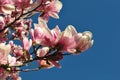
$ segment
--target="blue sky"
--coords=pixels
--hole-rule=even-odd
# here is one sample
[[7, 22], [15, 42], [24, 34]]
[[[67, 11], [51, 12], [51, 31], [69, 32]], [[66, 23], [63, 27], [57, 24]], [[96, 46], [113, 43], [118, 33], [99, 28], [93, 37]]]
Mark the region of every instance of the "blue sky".
[[63, 4], [63, 7], [60, 13], [60, 18], [61, 19], [57, 20], [50, 18], [50, 21], [48, 25], [52, 28], [56, 26], [54, 25], [59, 25], [62, 31], [63, 30], [64, 30], [67, 25], [71, 24], [75, 26], [78, 32], [82, 32], [88, 30], [92, 31], [93, 33], [93, 38], [95, 41], [93, 47], [92, 47], [88, 50], [77, 56], [65, 56], [63, 60], [61, 61], [60, 62], [62, 66], [62, 68], [61, 69], [53, 68], [48, 70], [44, 69], [41, 70], [37, 72], [33, 72], [25, 73], [24, 72], [20, 74], [23, 78], [23, 80], [120, 80], [120, 34], [120, 0], [61, 0]]

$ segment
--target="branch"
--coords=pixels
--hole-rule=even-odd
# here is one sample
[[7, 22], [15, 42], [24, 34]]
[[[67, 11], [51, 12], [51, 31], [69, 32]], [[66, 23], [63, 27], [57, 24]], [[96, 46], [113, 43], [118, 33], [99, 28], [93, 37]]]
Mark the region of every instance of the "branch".
[[13, 72], [16, 71], [24, 72], [28, 72], [37, 71], [41, 69], [43, 67], [36, 67], [38, 68], [28, 69], [19, 69], [13, 70]]

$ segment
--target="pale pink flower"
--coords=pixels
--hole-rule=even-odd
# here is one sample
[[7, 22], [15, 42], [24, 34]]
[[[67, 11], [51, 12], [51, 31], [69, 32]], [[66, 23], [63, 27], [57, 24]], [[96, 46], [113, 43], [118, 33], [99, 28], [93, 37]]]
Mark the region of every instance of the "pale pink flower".
[[23, 48], [20, 46], [14, 46], [14, 48], [13, 52], [14, 56], [19, 57], [21, 57], [23, 54]]
[[58, 0], [52, 0], [54, 1], [49, 2], [51, 1], [46, 1], [45, 5], [41, 8], [40, 8], [42, 12], [43, 10], [43, 15], [41, 17], [47, 21], [48, 21], [49, 16], [54, 17], [52, 18], [57, 18], [58, 19], [59, 18], [58, 14], [60, 11], [62, 7], [62, 3]]
[[0, 18], [0, 30], [4, 28], [5, 26], [5, 21], [3, 17], [1, 15]]
[[13, 0], [15, 6], [19, 9], [24, 9], [30, 7], [33, 2], [33, 0]]
[[4, 43], [0, 43], [0, 64], [6, 64], [6, 60], [8, 56], [9, 55], [11, 50], [11, 47], [8, 43], [7, 45]]
[[75, 29], [72, 25], [70, 25], [65, 29], [66, 30], [62, 32], [59, 36], [57, 40], [58, 40], [56, 46], [59, 50], [61, 50], [65, 51], [70, 52], [70, 53], [75, 52], [76, 43], [74, 39], [74, 35], [78, 34], [77, 33]]
[[38, 44], [45, 46], [49, 46], [54, 47], [54, 46], [56, 43], [58, 37], [61, 32], [58, 26], [57, 25], [54, 29], [50, 30], [47, 25], [47, 22], [41, 18], [38, 18], [38, 24], [34, 24], [34, 29], [31, 29], [31, 33], [33, 42], [38, 43], [36, 44], [40, 43]]
[[42, 44], [40, 45], [45, 45], [43, 44], [45, 40], [44, 39], [46, 34], [48, 34], [48, 32], [47, 28], [43, 27], [45, 28], [37, 27], [36, 24], [34, 29], [35, 30], [31, 29], [31, 33], [33, 42], [38, 43]]
[[58, 44], [57, 42], [56, 46], [58, 49], [59, 50], [65, 51], [70, 53], [77, 54], [86, 50], [92, 46], [93, 42], [92, 37], [92, 33], [88, 31], [86, 31], [82, 33], [78, 33], [75, 28], [71, 25], [70, 25], [65, 29], [66, 30], [62, 32], [58, 39]]
[[22, 45], [24, 50], [28, 51], [31, 47], [32, 45], [32, 40], [30, 39], [29, 41], [27, 37], [24, 37], [22, 41]]
[[15, 66], [16, 62], [16, 58], [11, 56], [12, 55], [8, 55], [7, 59], [8, 63], [6, 63], [10, 65], [8, 66]]
[[77, 35], [76, 40], [77, 45], [76, 48], [77, 52], [76, 50], [76, 54], [84, 51], [91, 47], [93, 45], [92, 34], [90, 31], [86, 31], [82, 33]]
[[0, 0], [0, 14], [11, 14], [12, 11], [16, 9], [15, 8], [12, 2], [12, 0]]
[[59, 36], [61, 32], [58, 26], [57, 25], [54, 29], [50, 30], [47, 31], [49, 32], [45, 34], [44, 41], [42, 42], [40, 42], [46, 46], [51, 46], [53, 49], [57, 43], [57, 39]]
[[37, 43], [38, 44], [42, 41], [40, 40], [44, 38], [44, 34], [43, 30], [39, 27], [35, 27], [34, 29], [31, 29], [30, 33], [31, 31], [31, 34], [33, 43], [35, 43], [36, 44]]
[[38, 43], [42, 45], [46, 45], [44, 44], [45, 42], [45, 37], [47, 36], [51, 36], [51, 33], [46, 23], [46, 21], [41, 18], [38, 18], [38, 24], [34, 24], [34, 29], [31, 29], [30, 33], [31, 32], [33, 42]]
[[44, 48], [40, 49], [37, 51], [38, 57], [42, 58], [44, 59], [38, 60], [38, 64], [43, 68], [51, 68], [55, 66], [59, 68], [61, 67], [59, 63], [57, 62], [59, 61], [53, 60], [52, 59], [50, 60], [51, 59], [46, 60], [44, 60], [45, 58], [45, 56], [49, 56], [49, 52], [48, 54], [49, 48], [47, 47], [42, 47]]
[[11, 49], [15, 57], [18, 58], [22, 56], [23, 54], [23, 48], [20, 46], [14, 44], [13, 41], [10, 41], [9, 44], [11, 45]]

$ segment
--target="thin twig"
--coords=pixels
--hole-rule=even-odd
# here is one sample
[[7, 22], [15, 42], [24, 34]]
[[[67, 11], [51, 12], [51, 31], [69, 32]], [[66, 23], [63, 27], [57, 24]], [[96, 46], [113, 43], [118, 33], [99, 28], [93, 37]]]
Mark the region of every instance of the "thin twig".
[[28, 69], [17, 69], [12, 72], [20, 71], [23, 72], [28, 72], [37, 71], [41, 69], [43, 67], [36, 67], [38, 68]]

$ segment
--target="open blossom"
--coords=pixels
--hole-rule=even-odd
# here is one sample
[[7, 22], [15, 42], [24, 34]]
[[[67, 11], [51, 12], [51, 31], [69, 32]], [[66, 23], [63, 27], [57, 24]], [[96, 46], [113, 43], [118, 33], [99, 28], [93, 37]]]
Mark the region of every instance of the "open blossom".
[[94, 41], [93, 39], [92, 41], [92, 33], [90, 31], [86, 31], [81, 34], [78, 34], [76, 38], [77, 45], [76, 48], [77, 52], [76, 53], [82, 52], [86, 50], [92, 46]]
[[20, 46], [14, 44], [13, 41], [10, 41], [9, 44], [11, 45], [11, 49], [13, 53], [13, 55], [17, 58], [21, 57], [23, 54], [23, 48]]
[[6, 64], [6, 60], [8, 56], [9, 55], [11, 50], [11, 47], [8, 43], [7, 45], [4, 43], [0, 43], [0, 64]]
[[11, 56], [12, 55], [8, 55], [7, 59], [8, 63], [6, 63], [10, 65], [8, 66], [14, 66], [16, 63], [16, 58]]
[[51, 68], [55, 66], [59, 68], [61, 67], [57, 60], [47, 59], [49, 60], [44, 60], [45, 56], [47, 57], [49, 55], [48, 51], [49, 53], [49, 48], [47, 47], [43, 47], [43, 48], [38, 50], [37, 53], [38, 57], [40, 57], [44, 59], [42, 60], [38, 60], [38, 64], [43, 68]]
[[35, 26], [34, 31], [32, 28], [31, 30], [32, 40], [33, 42], [39, 44], [37, 43], [41, 43], [41, 41], [44, 37], [44, 33], [46, 30], [47, 29], [43, 28]]
[[11, 14], [12, 11], [16, 9], [15, 8], [12, 2], [12, 0], [0, 0], [0, 14], [4, 14], [2, 13], [7, 14]]
[[33, 42], [38, 43], [45, 46], [45, 41], [46, 43], [45, 37], [48, 36], [48, 37], [52, 35], [51, 34], [49, 29], [46, 23], [46, 21], [41, 18], [38, 18], [38, 24], [34, 24], [34, 29], [31, 29], [31, 34]]
[[50, 16], [54, 18], [59, 18], [58, 14], [60, 11], [62, 7], [62, 3], [58, 0], [55, 0], [51, 1], [46, 1], [45, 6], [44, 4], [42, 8], [40, 8], [40, 11], [43, 11], [43, 15], [41, 17], [47, 21], [48, 21], [49, 17]]
[[31, 47], [32, 45], [32, 40], [30, 39], [29, 41], [27, 37], [24, 37], [22, 41], [22, 45], [24, 50], [28, 51]]
[[55, 47], [55, 44], [57, 44], [57, 39], [61, 32], [58, 26], [55, 27], [55, 28], [51, 30], [49, 29], [48, 28], [46, 34], [43, 35], [45, 35], [43, 40], [41, 42], [42, 45], [47, 46]]
[[70, 25], [65, 29], [66, 30], [62, 32], [58, 38], [58, 40], [56, 46], [59, 50], [65, 51], [71, 53], [77, 54], [86, 50], [92, 46], [93, 42], [92, 37], [92, 33], [88, 31], [86, 31], [82, 33], [78, 33], [75, 28], [71, 25]]
[[41, 18], [38, 19], [38, 24], [34, 24], [34, 29], [31, 29], [31, 33], [33, 42], [34, 42], [41, 45], [45, 46], [49, 46], [54, 47], [54, 46], [56, 43], [56, 41], [58, 37], [61, 32], [58, 26], [57, 25], [54, 29], [50, 30], [47, 25], [46, 21]]
[[64, 30], [66, 31], [64, 31], [59, 35], [58, 40], [56, 46], [59, 50], [61, 50], [69, 52], [74, 52], [75, 50], [76, 43], [74, 39], [74, 35], [78, 34], [77, 33], [75, 29], [72, 25], [70, 25]]

